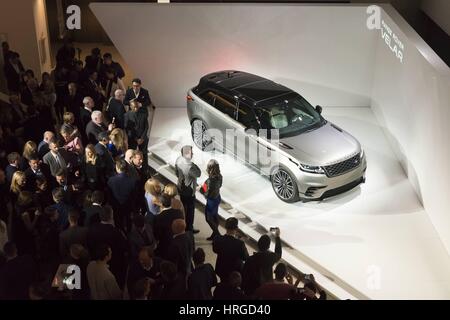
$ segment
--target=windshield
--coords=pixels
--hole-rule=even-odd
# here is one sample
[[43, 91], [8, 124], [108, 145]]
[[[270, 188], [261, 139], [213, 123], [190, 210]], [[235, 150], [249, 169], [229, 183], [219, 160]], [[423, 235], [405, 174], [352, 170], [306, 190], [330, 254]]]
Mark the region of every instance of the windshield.
[[278, 101], [272, 104], [256, 108], [256, 113], [258, 114], [262, 129], [279, 129], [279, 138], [294, 136], [306, 131], [317, 128], [323, 125], [325, 121], [317, 111], [302, 97], [299, 95], [293, 98]]

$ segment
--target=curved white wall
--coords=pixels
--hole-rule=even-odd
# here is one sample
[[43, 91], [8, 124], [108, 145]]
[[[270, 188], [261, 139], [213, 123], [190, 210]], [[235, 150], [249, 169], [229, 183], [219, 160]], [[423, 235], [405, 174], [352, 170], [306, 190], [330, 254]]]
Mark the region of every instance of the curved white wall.
[[137, 75], [143, 78], [145, 85], [151, 89], [156, 106], [184, 106], [186, 90], [197, 84], [202, 75], [223, 69], [240, 69], [268, 77], [301, 92], [311, 103], [329, 106], [369, 106], [375, 53], [374, 34], [367, 31], [365, 7], [361, 6], [281, 5], [265, 4], [173, 4], [169, 5], [147, 4], [91, 4], [91, 8], [119, 51]]

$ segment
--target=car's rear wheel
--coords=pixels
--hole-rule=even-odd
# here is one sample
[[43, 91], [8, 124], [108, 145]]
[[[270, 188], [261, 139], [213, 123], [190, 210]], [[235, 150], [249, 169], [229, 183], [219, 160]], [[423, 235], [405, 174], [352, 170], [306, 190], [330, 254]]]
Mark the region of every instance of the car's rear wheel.
[[198, 119], [196, 119], [192, 122], [191, 129], [191, 133], [193, 141], [197, 147], [203, 151], [209, 151], [213, 150], [213, 145], [211, 137], [208, 135], [207, 128], [205, 124], [202, 120]]
[[287, 170], [281, 167], [275, 169], [271, 176], [271, 180], [273, 189], [278, 198], [283, 201], [288, 203], [292, 203], [296, 202], [300, 200], [299, 196], [298, 187], [295, 179], [291, 173]]

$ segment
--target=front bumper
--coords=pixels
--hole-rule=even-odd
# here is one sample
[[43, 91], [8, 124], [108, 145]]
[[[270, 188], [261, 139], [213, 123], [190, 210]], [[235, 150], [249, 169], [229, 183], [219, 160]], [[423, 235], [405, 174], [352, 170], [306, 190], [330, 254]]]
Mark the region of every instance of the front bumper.
[[324, 174], [314, 174], [302, 172], [297, 176], [298, 182], [299, 194], [302, 199], [313, 200], [319, 200], [345, 192], [352, 189], [360, 184], [365, 182], [365, 175], [367, 167], [365, 156], [362, 160], [360, 165], [352, 170], [342, 175], [330, 178]]

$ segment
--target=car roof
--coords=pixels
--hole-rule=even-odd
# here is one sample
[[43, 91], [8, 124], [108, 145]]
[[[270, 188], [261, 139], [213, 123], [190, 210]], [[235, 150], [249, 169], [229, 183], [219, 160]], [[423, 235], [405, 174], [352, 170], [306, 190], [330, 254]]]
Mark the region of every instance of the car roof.
[[250, 101], [255, 106], [269, 100], [279, 97], [283, 97], [287, 95], [297, 94], [292, 90], [265, 78], [256, 75], [241, 71], [233, 70], [225, 70], [222, 71], [211, 73], [203, 77], [199, 82], [204, 86], [210, 86], [219, 89], [225, 93], [242, 98], [247, 101]]

